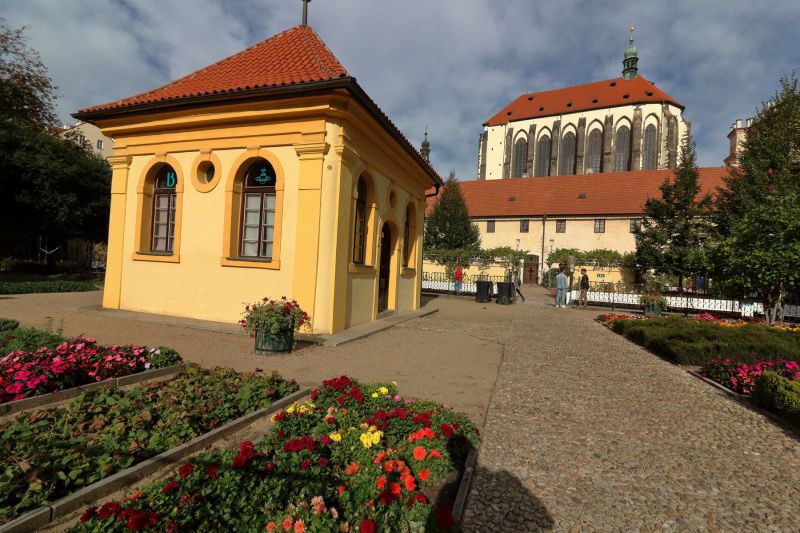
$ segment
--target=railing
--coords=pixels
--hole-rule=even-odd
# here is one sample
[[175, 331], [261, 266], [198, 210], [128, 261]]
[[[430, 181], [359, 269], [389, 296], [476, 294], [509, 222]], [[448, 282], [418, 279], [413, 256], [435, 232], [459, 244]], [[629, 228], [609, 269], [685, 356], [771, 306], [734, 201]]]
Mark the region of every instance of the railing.
[[[450, 293], [455, 293], [455, 281], [445, 273], [439, 272], [423, 272], [422, 281], [422, 289], [429, 292]], [[492, 296], [496, 296], [497, 292], [497, 288], [496, 283], [507, 281], [506, 276], [470, 276], [464, 275], [461, 284], [461, 294], [475, 294], [477, 290], [477, 286], [476, 282], [481, 280], [486, 281], [492, 281]]]

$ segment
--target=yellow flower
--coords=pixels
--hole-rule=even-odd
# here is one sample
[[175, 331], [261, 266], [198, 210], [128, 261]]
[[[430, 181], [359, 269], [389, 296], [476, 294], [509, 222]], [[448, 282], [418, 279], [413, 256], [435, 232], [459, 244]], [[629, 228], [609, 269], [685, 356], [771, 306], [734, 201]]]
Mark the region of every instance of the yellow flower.
[[[384, 386], [383, 386], [379, 388], [380, 392], [380, 393], [384, 395], [388, 394], [388, 388]], [[373, 396], [377, 397], [377, 393], [376, 392]]]
[[379, 396], [377, 392], [373, 392], [371, 396], [373, 398], [378, 398], [378, 396]]
[[329, 433], [329, 437], [332, 441], [336, 442], [340, 442], [342, 438], [341, 434], [338, 432], [334, 432], [330, 434]]
[[392, 385], [396, 387], [397, 386], [397, 382], [396, 381], [392, 381]]

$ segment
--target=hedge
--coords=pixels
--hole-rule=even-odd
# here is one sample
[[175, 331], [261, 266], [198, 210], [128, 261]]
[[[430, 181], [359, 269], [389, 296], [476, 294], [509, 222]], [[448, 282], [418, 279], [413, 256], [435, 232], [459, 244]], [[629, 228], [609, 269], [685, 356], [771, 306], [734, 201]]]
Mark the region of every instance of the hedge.
[[0, 332], [12, 331], [19, 327], [19, 322], [15, 320], [11, 319], [4, 318], [0, 318]]
[[17, 328], [3, 331], [0, 327], [0, 357], [17, 350], [33, 351], [43, 347], [53, 349], [66, 340], [63, 336], [56, 332], [37, 328], [31, 328], [19, 327]]
[[94, 282], [70, 280], [45, 280], [43, 281], [0, 281], [0, 294], [17, 294], [40, 293], [79, 292], [99, 290]]
[[780, 359], [800, 360], [800, 333], [767, 328], [764, 324], [750, 324], [739, 327], [725, 327], [702, 321], [688, 320], [682, 317], [667, 317], [644, 320], [614, 320], [611, 326], [614, 331], [645, 348], [661, 356], [680, 364], [701, 365], [711, 359], [723, 359], [728, 358], [745, 363], [756, 363], [760, 361]]
[[796, 423], [800, 423], [800, 381], [794, 381], [786, 378], [774, 372], [768, 371], [762, 374], [751, 394], [751, 398], [754, 403], [771, 411], [784, 415]]

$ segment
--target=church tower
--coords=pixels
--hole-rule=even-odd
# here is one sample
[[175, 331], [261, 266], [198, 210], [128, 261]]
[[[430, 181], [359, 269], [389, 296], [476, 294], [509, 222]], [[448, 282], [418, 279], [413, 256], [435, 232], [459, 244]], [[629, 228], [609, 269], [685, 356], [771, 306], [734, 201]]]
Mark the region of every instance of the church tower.
[[421, 145], [420, 153], [422, 157], [426, 162], [430, 163], [430, 144], [428, 138], [427, 126], [424, 135], [424, 139]]
[[625, 52], [623, 63], [624, 68], [623, 73], [623, 78], [626, 80], [631, 80], [636, 78], [638, 70], [637, 66], [638, 62], [637, 50], [634, 44], [633, 32], [635, 27], [631, 26], [630, 29], [630, 36], [629, 45]]

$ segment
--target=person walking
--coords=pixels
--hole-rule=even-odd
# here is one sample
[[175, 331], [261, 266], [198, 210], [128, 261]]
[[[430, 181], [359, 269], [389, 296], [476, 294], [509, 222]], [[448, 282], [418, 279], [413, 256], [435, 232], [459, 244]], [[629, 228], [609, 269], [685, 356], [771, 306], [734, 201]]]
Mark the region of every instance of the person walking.
[[522, 292], [521, 291], [521, 280], [518, 271], [514, 271], [514, 280], [513, 280], [516, 293], [517, 294], [519, 295], [523, 303], [525, 302], [525, 298]]
[[462, 266], [458, 266], [454, 273], [454, 291], [456, 295], [461, 295], [462, 288], [463, 274]]
[[586, 269], [582, 267], [581, 271], [580, 284], [580, 291], [579, 306], [583, 308], [583, 309], [587, 309], [588, 305], [588, 291], [590, 286], [588, 277]]
[[559, 273], [556, 277], [556, 308], [566, 308], [566, 292], [568, 284], [568, 278], [564, 272], [564, 267], [560, 265], [559, 269]]

